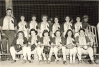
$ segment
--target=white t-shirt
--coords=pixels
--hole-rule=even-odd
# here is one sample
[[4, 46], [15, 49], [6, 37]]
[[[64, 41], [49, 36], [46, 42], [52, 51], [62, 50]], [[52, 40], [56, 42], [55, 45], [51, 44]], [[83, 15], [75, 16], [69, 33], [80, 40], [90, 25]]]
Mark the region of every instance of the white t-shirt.
[[8, 17], [6, 15], [3, 21], [2, 31], [3, 30], [15, 30], [14, 27], [14, 19], [12, 17]]

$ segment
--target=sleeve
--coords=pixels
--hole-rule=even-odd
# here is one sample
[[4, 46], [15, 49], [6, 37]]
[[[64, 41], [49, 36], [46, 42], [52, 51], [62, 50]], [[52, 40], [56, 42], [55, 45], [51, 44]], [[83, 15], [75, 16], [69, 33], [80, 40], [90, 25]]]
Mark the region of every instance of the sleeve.
[[79, 43], [79, 37], [78, 35], [75, 39], [75, 42], [78, 43]]
[[26, 37], [24, 37], [24, 41], [23, 44], [27, 44], [28, 42]]
[[64, 30], [64, 23], [62, 24], [60, 24], [60, 29], [62, 33]]
[[29, 37], [28, 40], [28, 42], [31, 42], [31, 37]]
[[40, 42], [40, 38], [41, 37], [37, 36], [37, 42]]
[[88, 36], [85, 36], [87, 44], [89, 42], [91, 42]]
[[27, 28], [30, 28], [30, 23], [31, 22], [27, 23]]
[[55, 43], [55, 37], [52, 38], [52, 43], [56, 44]]
[[25, 26], [26, 30], [28, 28], [27, 21]]
[[42, 38], [41, 36], [40, 41], [43, 45], [43, 37]]
[[54, 38], [50, 37], [50, 44], [53, 43], [53, 39]]
[[36, 29], [39, 29], [38, 24], [38, 23], [37, 21]]
[[66, 38], [62, 37], [61, 38], [63, 47], [66, 43]]
[[4, 17], [0, 19], [0, 26], [3, 26], [3, 23]]
[[38, 23], [38, 29], [40, 29], [41, 25], [41, 23]]
[[17, 21], [14, 17], [14, 26], [15, 28], [18, 24], [17, 25]]

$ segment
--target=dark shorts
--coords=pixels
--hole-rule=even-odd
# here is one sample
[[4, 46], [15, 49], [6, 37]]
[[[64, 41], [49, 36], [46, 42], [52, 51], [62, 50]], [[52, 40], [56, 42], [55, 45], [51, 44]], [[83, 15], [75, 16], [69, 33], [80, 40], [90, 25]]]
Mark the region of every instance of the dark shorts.
[[50, 47], [48, 46], [44, 46], [43, 53], [48, 54], [49, 54], [50, 50]]

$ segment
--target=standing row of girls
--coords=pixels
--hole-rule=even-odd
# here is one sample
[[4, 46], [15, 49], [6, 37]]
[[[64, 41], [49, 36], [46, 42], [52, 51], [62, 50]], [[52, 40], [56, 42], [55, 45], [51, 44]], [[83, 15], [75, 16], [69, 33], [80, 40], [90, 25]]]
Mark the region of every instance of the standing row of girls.
[[[54, 20], [55, 23], [53, 24], [48, 22], [47, 20], [47, 16], [45, 15], [43, 15], [42, 18], [42, 22], [38, 24], [36, 20], [36, 16], [33, 16], [32, 19], [29, 24], [26, 23], [25, 18], [24, 16], [21, 16], [21, 20], [18, 25], [18, 30], [16, 31], [18, 31], [17, 35], [14, 40], [11, 47], [10, 48], [10, 52], [13, 59], [13, 62], [16, 62], [16, 54], [21, 53], [23, 54], [24, 63], [26, 63], [28, 57], [28, 61], [31, 63], [32, 62], [31, 59], [31, 54], [35, 54], [35, 52], [38, 56], [39, 60], [39, 62], [43, 62], [41, 61], [44, 60], [44, 62], [50, 63], [51, 59], [51, 57], [53, 54], [54, 53], [56, 60], [56, 61], [60, 61], [58, 56], [58, 52], [61, 50], [62, 50], [63, 58], [63, 64], [64, 64], [68, 63], [66, 61], [66, 55], [69, 55], [70, 59], [70, 64], [75, 64], [75, 59], [77, 54], [79, 61], [80, 64], [82, 61], [81, 57], [83, 53], [88, 53], [93, 64], [94, 64], [93, 50], [92, 48], [94, 39], [93, 38], [94, 35], [86, 28], [88, 24], [87, 25], [88, 18], [89, 17], [85, 15], [83, 18], [85, 19], [83, 23], [80, 21], [80, 17], [78, 17], [76, 18], [77, 22], [73, 25], [71, 21], [70, 22], [70, 17], [68, 16], [66, 16], [65, 20], [67, 21], [63, 24], [59, 24], [59, 22], [58, 17], [55, 17]], [[47, 53], [48, 57], [46, 57], [46, 55]], [[90, 35], [88, 34], [91, 33]], [[42, 58], [43, 55], [43, 60]], [[90, 40], [89, 38], [90, 36]]]

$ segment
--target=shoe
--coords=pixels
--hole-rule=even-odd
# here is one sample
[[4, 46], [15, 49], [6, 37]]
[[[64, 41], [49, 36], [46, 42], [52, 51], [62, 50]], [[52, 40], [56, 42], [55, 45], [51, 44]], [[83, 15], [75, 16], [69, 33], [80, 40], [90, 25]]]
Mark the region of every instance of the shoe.
[[49, 59], [47, 63], [50, 64], [50, 63]]
[[93, 65], [97, 65], [96, 64], [93, 60], [92, 63]]
[[10, 63], [15, 63], [17, 61], [15, 60], [14, 60]]
[[41, 60], [39, 60], [39, 65], [41, 62]]
[[45, 61], [44, 59], [44, 63], [47, 63], [46, 59]]
[[29, 63], [33, 63], [30, 59], [29, 62]]
[[79, 64], [82, 64], [82, 61], [80, 59]]
[[63, 64], [67, 64], [67, 62], [65, 61], [63, 61]]
[[26, 63], [26, 60], [24, 60], [22, 64]]
[[60, 62], [58, 61], [60, 60], [56, 60], [56, 63]]

